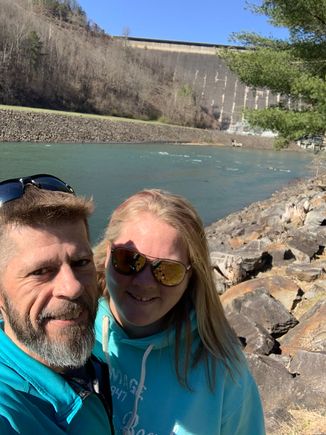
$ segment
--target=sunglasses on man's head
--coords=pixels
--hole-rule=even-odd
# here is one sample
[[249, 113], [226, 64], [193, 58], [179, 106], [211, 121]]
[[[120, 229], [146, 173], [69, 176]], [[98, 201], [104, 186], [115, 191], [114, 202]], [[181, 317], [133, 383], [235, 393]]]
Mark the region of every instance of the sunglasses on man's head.
[[151, 271], [156, 281], [165, 286], [175, 286], [180, 284], [184, 279], [187, 272], [191, 269], [191, 265], [186, 266], [181, 262], [173, 260], [156, 258], [158, 259], [151, 260], [143, 254], [135, 250], [122, 247], [115, 247], [111, 249], [111, 260], [113, 268], [119, 273], [123, 275], [131, 275], [139, 273], [145, 268], [146, 264], [150, 264]]
[[10, 179], [0, 182], [0, 206], [8, 202], [21, 198], [24, 193], [26, 185], [32, 185], [44, 190], [57, 191], [68, 193], [75, 194], [73, 188], [63, 181], [56, 177], [48, 174], [37, 174], [32, 176]]

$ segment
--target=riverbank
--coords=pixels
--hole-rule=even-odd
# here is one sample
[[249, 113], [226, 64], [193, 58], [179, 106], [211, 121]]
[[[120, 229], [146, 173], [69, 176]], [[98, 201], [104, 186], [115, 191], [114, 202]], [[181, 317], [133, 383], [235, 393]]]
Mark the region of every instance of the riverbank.
[[[30, 142], [53, 143], [176, 143], [199, 144], [223, 146], [232, 146], [232, 140], [242, 144], [242, 148], [273, 149], [273, 139], [267, 137], [231, 135], [225, 132], [214, 130], [208, 130], [176, 126], [154, 122], [149, 122], [91, 115], [26, 108], [17, 108], [0, 106], [0, 142]], [[301, 151], [296, 145], [289, 149]]]
[[206, 232], [218, 291], [228, 319], [244, 346], [248, 361], [259, 388], [263, 402], [268, 435], [308, 435], [324, 433], [326, 425], [326, 386], [325, 382], [326, 362], [326, 175], [316, 178], [292, 183], [266, 200], [254, 203], [240, 211], [232, 214], [206, 228]]

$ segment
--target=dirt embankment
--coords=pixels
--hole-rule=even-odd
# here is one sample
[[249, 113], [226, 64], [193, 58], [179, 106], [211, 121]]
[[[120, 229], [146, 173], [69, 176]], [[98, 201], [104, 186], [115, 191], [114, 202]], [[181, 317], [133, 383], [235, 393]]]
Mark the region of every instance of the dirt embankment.
[[168, 125], [148, 122], [119, 120], [74, 114], [65, 114], [53, 112], [24, 111], [7, 109], [0, 109], [0, 142], [31, 142], [54, 143], [152, 143], [159, 142], [222, 145], [232, 146], [232, 138], [246, 148], [273, 149], [273, 139], [255, 136], [247, 136], [231, 135], [225, 132]]

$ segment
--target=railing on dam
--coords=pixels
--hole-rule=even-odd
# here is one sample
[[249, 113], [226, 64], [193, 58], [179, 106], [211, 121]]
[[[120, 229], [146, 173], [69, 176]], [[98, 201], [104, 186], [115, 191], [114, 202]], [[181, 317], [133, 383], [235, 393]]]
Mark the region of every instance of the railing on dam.
[[[128, 43], [131, 47], [147, 49], [152, 49], [156, 50], [169, 51], [190, 53], [205, 54], [216, 55], [218, 48], [229, 47], [226, 45], [219, 45], [207, 43], [200, 43], [181, 41], [164, 40], [144, 38], [140, 38], [128, 37], [127, 39]], [[241, 47], [235, 47], [238, 49], [244, 49]]]

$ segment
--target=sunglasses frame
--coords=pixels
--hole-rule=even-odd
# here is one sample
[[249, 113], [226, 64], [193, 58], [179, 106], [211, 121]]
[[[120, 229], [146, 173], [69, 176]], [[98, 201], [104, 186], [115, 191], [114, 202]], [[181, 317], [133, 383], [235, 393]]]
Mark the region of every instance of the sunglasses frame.
[[[168, 287], [174, 287], [181, 284], [185, 278], [187, 273], [192, 267], [192, 265], [186, 265], [180, 261], [170, 259], [149, 257], [134, 249], [122, 247], [121, 246], [111, 247], [111, 262], [112, 266], [116, 272], [126, 276], [134, 275], [141, 272], [146, 266], [148, 264], [150, 265], [152, 274], [155, 280], [161, 285]], [[130, 270], [130, 272], [123, 272], [117, 269], [116, 265], [114, 263], [114, 251], [119, 250], [127, 251], [134, 254], [137, 254], [142, 257], [145, 261], [143, 266], [138, 270]], [[166, 284], [160, 281], [153, 271], [163, 262], [167, 262], [169, 264], [176, 264], [181, 265], [184, 269], [184, 274], [182, 279], [180, 282], [173, 284]]]
[[[33, 175], [24, 177], [8, 179], [0, 182], [0, 206], [6, 203], [20, 198], [24, 195], [25, 189], [27, 185], [32, 185], [40, 189], [52, 191], [60, 191], [65, 193], [69, 193], [75, 195], [75, 192], [73, 188], [58, 177], [48, 174], [35, 174]], [[19, 182], [21, 187], [21, 192], [15, 192], [16, 194], [7, 199], [1, 199], [1, 186], [9, 185], [12, 184], [16, 183], [19, 187]], [[41, 178], [45, 177], [53, 180], [59, 182], [58, 185], [53, 185], [45, 183], [38, 182], [37, 178]], [[59, 183], [62, 188], [59, 188]]]

